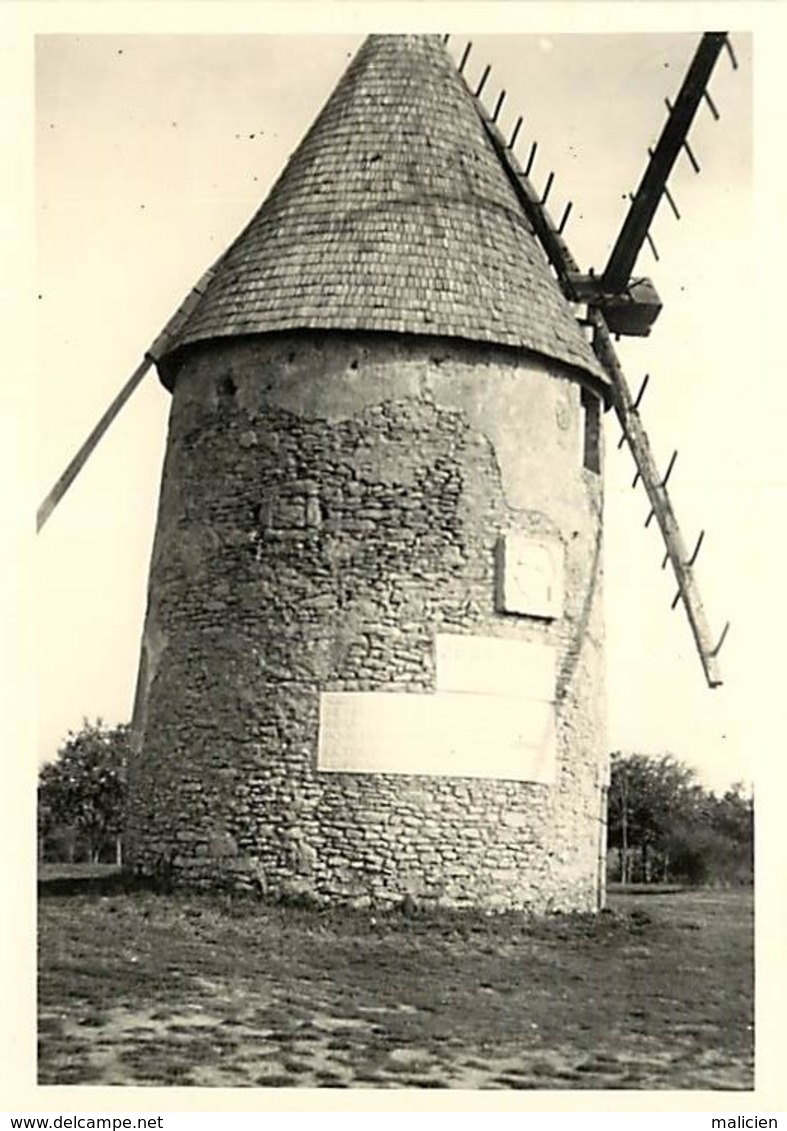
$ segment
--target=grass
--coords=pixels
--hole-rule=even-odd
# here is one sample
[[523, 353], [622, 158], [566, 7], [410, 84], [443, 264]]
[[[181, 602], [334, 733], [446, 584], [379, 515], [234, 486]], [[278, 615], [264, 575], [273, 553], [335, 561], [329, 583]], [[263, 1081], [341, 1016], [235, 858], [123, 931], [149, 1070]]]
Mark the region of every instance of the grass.
[[611, 910], [594, 917], [557, 915], [541, 921], [518, 915], [416, 914], [322, 911], [267, 906], [249, 901], [144, 893], [45, 895], [39, 902], [39, 1083], [204, 1086], [557, 1089], [659, 1088], [748, 1089], [753, 1087], [753, 904], [751, 892], [707, 890], [645, 896], [622, 892], [613, 896]]

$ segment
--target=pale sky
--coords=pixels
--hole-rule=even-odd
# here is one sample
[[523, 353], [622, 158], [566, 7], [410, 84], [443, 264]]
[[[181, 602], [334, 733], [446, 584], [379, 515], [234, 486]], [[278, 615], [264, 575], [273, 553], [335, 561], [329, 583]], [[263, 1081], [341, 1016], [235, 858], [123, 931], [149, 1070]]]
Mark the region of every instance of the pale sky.
[[[660, 263], [644, 248], [637, 271], [652, 277], [666, 306], [649, 339], [621, 343], [620, 355], [634, 389], [647, 371], [652, 377], [641, 411], [661, 467], [680, 449], [669, 487], [687, 544], [706, 530], [697, 573], [710, 623], [720, 632], [726, 619], [733, 623], [720, 659], [726, 686], [708, 691], [682, 606], [669, 611], [675, 588], [655, 522], [643, 529], [648, 507], [642, 488], [630, 490], [634, 467], [612, 413], [607, 414], [605, 584], [610, 748], [674, 754], [695, 767], [708, 785], [722, 789], [735, 780], [752, 781], [773, 736], [757, 707], [762, 651], [769, 645], [780, 572], [769, 545], [786, 494], [778, 414], [770, 394], [777, 363], [765, 367], [751, 355], [757, 279], [750, 221], [752, 44], [746, 32], [732, 35], [739, 71], [722, 55], [710, 84], [721, 122], [702, 106], [690, 138], [703, 174], [681, 159], [670, 183], [683, 218], [677, 223], [665, 202], [653, 227]], [[251, 216], [324, 102], [363, 36], [357, 33], [306, 36], [46, 35], [36, 47], [36, 504], [41, 499], [191, 286]], [[36, 542], [38, 759], [52, 757], [69, 729], [98, 714], [111, 723], [130, 719], [169, 399], [151, 372]], [[665, 115], [664, 97], [674, 98], [699, 36], [695, 34], [581, 35], [552, 33], [476, 37], [467, 72], [475, 82], [485, 62], [493, 64], [484, 99], [490, 107], [502, 86], [508, 92], [500, 123], [505, 131], [524, 114], [517, 152], [524, 158], [534, 138], [540, 143], [533, 178], [540, 187], [555, 170], [550, 205], [558, 218], [568, 198], [575, 204], [565, 235], [581, 267], [601, 269]], [[467, 36], [455, 34], [449, 46], [458, 56]]]

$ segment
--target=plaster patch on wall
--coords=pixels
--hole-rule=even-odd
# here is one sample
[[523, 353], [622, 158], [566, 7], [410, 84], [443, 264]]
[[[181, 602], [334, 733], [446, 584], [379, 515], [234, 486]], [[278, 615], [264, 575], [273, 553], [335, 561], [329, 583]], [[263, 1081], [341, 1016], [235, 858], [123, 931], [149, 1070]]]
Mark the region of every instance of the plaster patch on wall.
[[[436, 403], [442, 407], [457, 409], [464, 413], [472, 428], [487, 438], [500, 470], [502, 486], [508, 505], [515, 509], [537, 509], [554, 515], [557, 501], [570, 497], [573, 468], [581, 464], [577, 423], [579, 411], [579, 387], [565, 377], [549, 377], [542, 363], [529, 359], [513, 370], [490, 365], [483, 369], [456, 366], [454, 372], [432, 371], [428, 384]], [[566, 431], [554, 428], [555, 413], [559, 403], [566, 420]], [[523, 458], [523, 452], [538, 452], [538, 459]]]
[[556, 649], [550, 645], [498, 637], [454, 634], [437, 634], [435, 641], [436, 671], [436, 686], [438, 691], [503, 696], [524, 700], [531, 699], [553, 701], [555, 697], [556, 667]]
[[[384, 402], [390, 395], [390, 375], [385, 365], [375, 364], [375, 358], [365, 358], [362, 370], [350, 368], [358, 348], [336, 339], [330, 364], [322, 352], [319, 359], [322, 380], [314, 381], [315, 358], [313, 349], [305, 348], [298, 352], [284, 375], [280, 375], [273, 366], [268, 374], [264, 370], [253, 383], [246, 382], [241, 391], [241, 404], [247, 411], [256, 409], [261, 403], [266, 403], [305, 418], [323, 419], [332, 424], [350, 418], [367, 408]], [[397, 396], [418, 399], [420, 391], [419, 365], [404, 363], [398, 375]]]
[[555, 779], [555, 722], [553, 705], [549, 702], [525, 701], [516, 697], [439, 692], [433, 695], [377, 692], [327, 692], [321, 694], [317, 770], [324, 772], [423, 775], [434, 777], [463, 777], [548, 783]]

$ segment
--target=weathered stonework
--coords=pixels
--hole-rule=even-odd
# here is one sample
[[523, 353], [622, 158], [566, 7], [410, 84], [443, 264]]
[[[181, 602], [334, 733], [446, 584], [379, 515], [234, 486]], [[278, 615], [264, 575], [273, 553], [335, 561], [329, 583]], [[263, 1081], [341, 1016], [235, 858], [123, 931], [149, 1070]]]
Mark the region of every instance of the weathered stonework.
[[[131, 767], [128, 858], [132, 867], [149, 872], [165, 865], [180, 883], [254, 885], [270, 894], [302, 891], [341, 902], [395, 902], [406, 896], [457, 906], [595, 909], [598, 900], [605, 762], [601, 585], [601, 479], [583, 466], [583, 413], [578, 372], [520, 351], [419, 336], [329, 332], [295, 332], [204, 343], [182, 352], [175, 381], [135, 718], [138, 750]], [[348, 691], [429, 694], [435, 693], [435, 636], [461, 632], [546, 643], [556, 650], [557, 771], [554, 783], [380, 774], [320, 773], [317, 763], [320, 692]], [[497, 545], [505, 533], [525, 533], [560, 542], [564, 550], [563, 614], [550, 620], [498, 611], [496, 600]]]

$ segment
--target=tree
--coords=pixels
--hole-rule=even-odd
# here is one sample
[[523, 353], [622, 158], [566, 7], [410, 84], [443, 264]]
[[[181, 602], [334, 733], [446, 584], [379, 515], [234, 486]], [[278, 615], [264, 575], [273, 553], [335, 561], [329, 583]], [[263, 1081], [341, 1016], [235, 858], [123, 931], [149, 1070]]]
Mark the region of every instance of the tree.
[[608, 800], [608, 846], [618, 850], [621, 881], [677, 880], [694, 884], [716, 881], [750, 883], [753, 878], [753, 803], [745, 797], [741, 786], [734, 786], [720, 799], [697, 783], [693, 770], [668, 754], [658, 758], [642, 755], [617, 753], [612, 756], [611, 779]]
[[714, 831], [725, 846], [725, 878], [734, 882], [752, 882], [754, 866], [754, 808], [752, 796], [746, 796], [742, 783], [734, 783], [721, 798], [715, 798], [710, 818]]
[[745, 796], [743, 784], [739, 782], [732, 785], [720, 799], [715, 800], [713, 819], [714, 826], [723, 834], [739, 844], [753, 847], [753, 798]]
[[643, 880], [652, 880], [654, 870], [660, 862], [663, 879], [664, 866], [663, 851], [668, 834], [678, 822], [690, 819], [701, 802], [702, 789], [696, 784], [694, 772], [668, 754], [658, 758], [635, 754], [624, 755], [618, 752], [612, 755], [612, 762], [608, 806], [608, 845], [620, 850], [622, 883], [632, 879], [633, 853], [639, 853], [638, 870]]
[[[105, 728], [99, 718], [94, 724], [85, 719], [79, 733], [70, 732], [55, 761], [45, 764], [40, 770], [38, 787], [39, 835], [50, 850], [60, 842], [56, 852], [61, 859], [63, 854], [73, 860], [77, 853], [93, 864], [111, 849], [118, 861], [126, 785], [126, 767], [129, 748], [129, 727], [125, 724], [110, 728]], [[71, 847], [63, 851], [70, 841]]]

